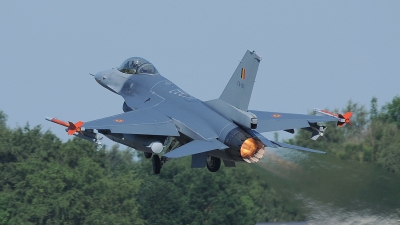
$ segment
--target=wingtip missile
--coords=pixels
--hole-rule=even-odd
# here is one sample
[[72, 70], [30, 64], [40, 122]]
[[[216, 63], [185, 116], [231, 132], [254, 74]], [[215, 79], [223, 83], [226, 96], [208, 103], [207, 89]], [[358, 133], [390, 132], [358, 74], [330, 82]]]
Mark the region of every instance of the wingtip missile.
[[343, 114], [337, 114], [326, 110], [320, 109], [315, 108], [314, 111], [316, 114], [328, 116], [334, 117], [340, 120], [337, 122], [337, 126], [342, 127], [346, 124], [352, 125], [350, 121], [350, 119], [353, 114], [352, 112], [347, 112]]
[[45, 119], [51, 122], [61, 125], [65, 127], [69, 127], [69, 123], [58, 119], [54, 117], [55, 118], [47, 117]]
[[347, 124], [352, 125], [350, 121], [351, 115], [352, 117], [352, 112], [348, 112], [344, 113], [342, 116], [342, 114], [338, 114], [338, 117], [342, 119], [343, 120], [344, 120], [344, 122], [342, 121], [338, 121], [337, 126], [341, 127], [345, 125], [343, 124]]
[[49, 117], [45, 117], [45, 119], [51, 122], [67, 127], [66, 131], [69, 135], [73, 135], [80, 138], [90, 141], [94, 142], [97, 146], [102, 146], [102, 142], [101, 144], [102, 137], [100, 137], [98, 133], [94, 133], [92, 129], [92, 131], [85, 130], [85, 128], [81, 126], [85, 123], [81, 121], [75, 122], [77, 123], [67, 122], [63, 121], [56, 118]]
[[51, 122], [61, 125], [65, 127], [67, 127], [67, 131], [68, 135], [72, 135], [76, 133], [77, 132], [81, 132], [82, 126], [85, 123], [81, 121], [76, 122], [78, 123], [67, 122], [60, 120], [56, 118], [46, 117], [45, 119]]

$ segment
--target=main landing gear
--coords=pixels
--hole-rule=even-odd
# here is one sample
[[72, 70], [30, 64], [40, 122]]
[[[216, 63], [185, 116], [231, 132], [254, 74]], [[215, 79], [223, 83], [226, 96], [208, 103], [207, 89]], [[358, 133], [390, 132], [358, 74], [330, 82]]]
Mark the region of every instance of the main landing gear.
[[160, 157], [157, 155], [153, 155], [152, 160], [152, 165], [154, 174], [159, 174], [162, 166], [161, 163]]
[[221, 159], [216, 157], [210, 156], [208, 156], [207, 159], [207, 164], [206, 162], [207, 169], [211, 172], [216, 172], [220, 169], [221, 163]]
[[159, 155], [153, 154], [150, 152], [144, 152], [144, 155], [146, 159], [152, 159], [152, 165], [154, 174], [159, 174], [163, 165], [167, 160], [167, 158], [163, 156], [161, 158]]
[[152, 158], [152, 165], [154, 174], [159, 174], [164, 163], [167, 162], [167, 158], [163, 156], [160, 159], [159, 155], [153, 155]]

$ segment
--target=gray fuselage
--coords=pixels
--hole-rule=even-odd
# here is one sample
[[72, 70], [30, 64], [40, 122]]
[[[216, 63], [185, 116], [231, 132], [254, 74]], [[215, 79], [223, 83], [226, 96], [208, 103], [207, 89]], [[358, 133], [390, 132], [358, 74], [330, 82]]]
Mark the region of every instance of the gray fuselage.
[[[96, 81], [104, 87], [115, 93], [121, 95], [124, 99], [127, 106], [133, 110], [137, 110], [150, 108], [154, 109], [171, 118], [174, 122], [179, 132], [192, 140], [203, 140], [218, 139], [223, 143], [229, 132], [239, 128], [235, 123], [219, 114], [210, 108], [200, 100], [192, 96], [164, 77], [158, 74], [151, 75], [149, 74], [128, 74], [120, 72], [116, 67], [112, 69], [100, 72], [95, 75]], [[232, 157], [227, 156], [224, 151], [217, 150], [209, 153], [224, 159], [233, 160]]]

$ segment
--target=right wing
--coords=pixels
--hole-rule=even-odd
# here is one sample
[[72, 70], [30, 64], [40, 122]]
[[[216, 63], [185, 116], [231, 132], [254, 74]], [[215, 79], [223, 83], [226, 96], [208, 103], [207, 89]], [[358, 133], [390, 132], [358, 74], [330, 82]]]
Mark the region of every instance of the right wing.
[[144, 109], [142, 110], [136, 110], [112, 116], [108, 117], [87, 122], [83, 124], [82, 128], [87, 129], [108, 130], [112, 133], [139, 134], [144, 135], [178, 136], [180, 136], [173, 121], [168, 117], [160, 113], [153, 109]]
[[261, 133], [264, 132], [276, 131], [293, 129], [300, 128], [310, 127], [310, 123], [325, 122], [338, 121], [338, 118], [325, 116], [318, 116], [298, 114], [271, 112], [249, 110], [249, 112], [253, 113], [257, 116], [258, 122], [256, 130]]

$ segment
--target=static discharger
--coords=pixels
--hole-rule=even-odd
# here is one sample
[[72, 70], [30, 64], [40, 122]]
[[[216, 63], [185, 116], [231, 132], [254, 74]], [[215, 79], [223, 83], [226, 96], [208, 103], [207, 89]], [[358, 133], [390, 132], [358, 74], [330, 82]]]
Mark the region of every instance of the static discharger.
[[243, 143], [240, 150], [241, 158], [242, 156], [243, 160], [249, 163], [254, 163], [259, 161], [263, 156], [265, 152], [265, 148], [262, 142], [254, 138], [247, 138]]
[[65, 127], [67, 127], [67, 131], [68, 135], [72, 135], [76, 133], [76, 132], [81, 133], [81, 128], [84, 123], [85, 122], [79, 121], [76, 123], [75, 124], [71, 122], [67, 122], [60, 120], [56, 118], [46, 117], [46, 121], [47, 120], [54, 123], [61, 125]]

